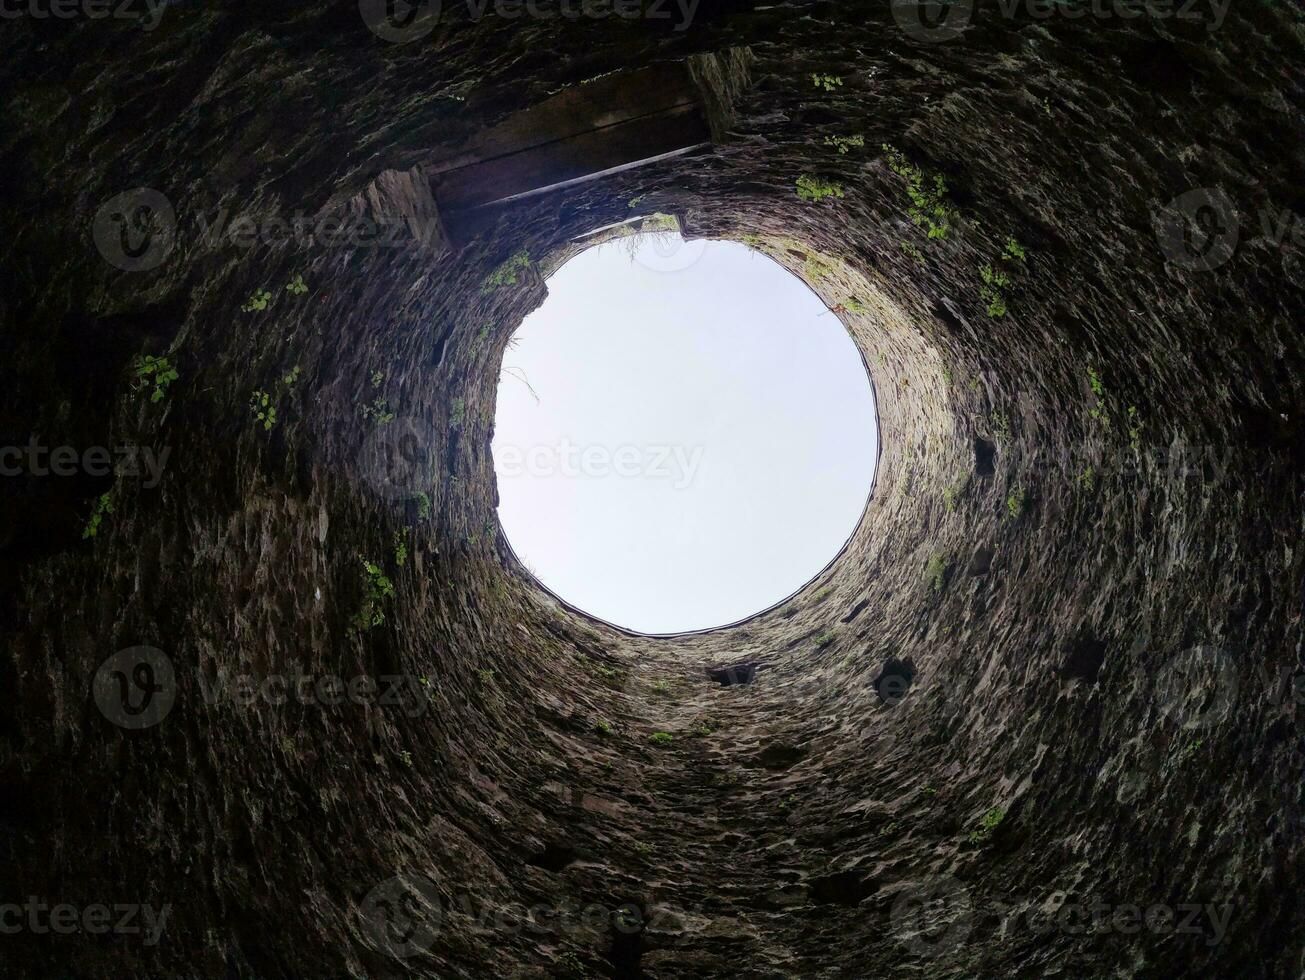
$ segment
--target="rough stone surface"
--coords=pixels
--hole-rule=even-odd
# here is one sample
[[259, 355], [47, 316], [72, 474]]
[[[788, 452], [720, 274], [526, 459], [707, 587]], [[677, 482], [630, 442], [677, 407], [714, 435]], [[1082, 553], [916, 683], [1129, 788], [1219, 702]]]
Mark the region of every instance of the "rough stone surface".
[[[704, 4], [691, 31], [656, 22], [482, 19], [453, 4], [426, 39], [387, 45], [364, 27], [355, 4], [176, 4], [152, 32], [119, 20], [8, 22], [0, 43], [4, 386], [5, 445], [146, 446], [171, 452], [157, 488], [136, 477], [5, 477], [0, 662], [0, 901], [171, 903], [162, 938], [18, 933], [0, 939], [11, 976], [440, 977], [1298, 977], [1305, 968], [1302, 889], [1302, 379], [1300, 250], [1262, 225], [1302, 206], [1302, 25], [1287, 4], [1239, 2], [1218, 29], [1171, 19], [1009, 18], [982, 2], [961, 38], [925, 45], [901, 29], [887, 3]], [[579, 235], [639, 212], [673, 212], [691, 234], [747, 240], [809, 280], [857, 338], [877, 389], [884, 448], [873, 501], [845, 553], [791, 601], [730, 629], [668, 639], [641, 638], [588, 619], [538, 589], [496, 532], [490, 439], [501, 351]], [[414, 247], [234, 243], [210, 230], [219, 217], [342, 214], [385, 171], [406, 172], [511, 113], [606, 72], [737, 47], [753, 52], [728, 143], [520, 204], [455, 255]], [[211, 704], [204, 691], [220, 674], [417, 677], [402, 705]], [[1228, 904], [1226, 936], [1035, 928], [1008, 911], [1063, 903]], [[96, 668], [116, 650], [157, 646], [175, 665], [176, 705], [156, 727], [129, 732], [108, 722], [91, 695]], [[177, 212], [176, 242], [157, 269], [123, 273], [97, 252], [91, 230], [102, 203], [140, 186], [163, 192]], [[1205, 272], [1168, 260], [1155, 229], [1168, 201], [1193, 187], [1221, 187], [1235, 207], [1241, 240], [1226, 264]], [[398, 960], [358, 911], [396, 874], [420, 884], [419, 948]], [[882, 143], [945, 182], [956, 215], [945, 239], [926, 239]], [[986, 314], [980, 269], [997, 265], [1008, 236], [1026, 248], [998, 318]], [[180, 374], [156, 403], [132, 381], [134, 356], [167, 353]], [[385, 453], [417, 447], [409, 497], [384, 493]], [[364, 559], [380, 564], [396, 588], [368, 630]], [[794, 193], [802, 174], [840, 183], [845, 196], [810, 203]], [[707, 668], [764, 661], [751, 684], [720, 685]], [[279, 423], [266, 431], [249, 410], [253, 391], [274, 393]], [[82, 538], [95, 499], [111, 491], [114, 507], [96, 536]], [[506, 913], [524, 906], [551, 911], [529, 928]], [[920, 895], [942, 896], [917, 918], [905, 914]], [[242, 310], [261, 288], [274, 294], [266, 310]], [[884, 692], [906, 662], [910, 688]], [[826, 139], [859, 136], [844, 154]]]

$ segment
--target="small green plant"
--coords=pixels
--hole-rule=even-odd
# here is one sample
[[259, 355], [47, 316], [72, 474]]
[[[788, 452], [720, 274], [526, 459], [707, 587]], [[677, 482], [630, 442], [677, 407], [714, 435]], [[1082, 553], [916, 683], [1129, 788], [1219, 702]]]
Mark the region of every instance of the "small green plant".
[[418, 518], [423, 521], [430, 518], [432, 510], [432, 505], [429, 495], [423, 491], [419, 491], [416, 495], [418, 506]]
[[632, 844], [633, 849], [640, 855], [646, 856], [654, 852], [655, 849], [653, 845], [642, 841], [634, 841]]
[[999, 411], [995, 411], [990, 414], [989, 419], [992, 430], [995, 436], [1002, 441], [1008, 440], [1010, 435], [1010, 424], [1009, 417], [1003, 412]]
[[812, 73], [811, 77], [814, 87], [830, 92], [843, 85], [842, 77], [821, 73]]
[[804, 275], [808, 282], [820, 282], [833, 274], [833, 267], [817, 255], [813, 253], [808, 255], [804, 267]]
[[796, 193], [800, 200], [818, 203], [827, 198], [832, 197], [841, 199], [845, 197], [844, 190], [840, 184], [804, 173], [796, 180]]
[[[377, 393], [370, 404], [362, 403], [360, 409], [363, 419], [373, 419], [377, 424], [387, 424], [393, 421], [396, 415], [389, 405], [388, 400]], [[384, 373], [379, 370], [374, 370], [370, 377], [370, 384], [373, 389], [377, 389], [381, 387], [384, 381]]]
[[915, 261], [918, 265], [922, 266], [926, 265], [926, 261], [921, 251], [914, 243], [903, 241], [898, 244], [902, 252]]
[[473, 351], [478, 352], [486, 346], [491, 331], [492, 325], [488, 323], [484, 323], [479, 329], [473, 343]]
[[854, 296], [850, 296], [843, 303], [844, 308], [849, 312], [856, 314], [863, 314], [868, 312], [868, 307], [858, 298]]
[[1080, 491], [1091, 493], [1095, 488], [1095, 469], [1090, 465], [1085, 465], [1076, 478], [1076, 483]]
[[922, 790], [923, 794], [930, 797], [938, 795], [938, 790], [931, 786], [925, 786]]
[[570, 980], [588, 980], [589, 974], [583, 963], [575, 953], [568, 951], [556, 957], [556, 965], [564, 971], [561, 975]]
[[97, 536], [106, 515], [114, 513], [111, 490], [97, 498], [93, 506], [91, 514], [83, 531], [82, 539], [89, 539]]
[[528, 251], [523, 249], [511, 256], [492, 271], [482, 284], [481, 289], [482, 295], [487, 295], [504, 286], [517, 284], [521, 274], [531, 267], [531, 261]]
[[450, 420], [452, 427], [456, 428], [461, 426], [465, 419], [465, 400], [461, 397], [453, 399], [452, 404]]
[[847, 155], [853, 147], [863, 147], [866, 143], [863, 135], [854, 135], [852, 136], [830, 136], [825, 138], [823, 145], [835, 148], [840, 155]]
[[673, 215], [657, 212], [644, 218], [639, 227], [640, 233], [651, 234], [663, 234], [669, 232], [678, 232], [680, 228], [678, 219]]
[[355, 625], [362, 630], [368, 630], [384, 622], [385, 616], [381, 606], [384, 600], [393, 597], [395, 593], [393, 584], [379, 565], [360, 557], [364, 570], [364, 586], [363, 605], [354, 618]]
[[981, 818], [979, 827], [970, 833], [969, 839], [971, 843], [978, 844], [987, 839], [1000, 824], [1004, 817], [1004, 811], [999, 807], [991, 807]]
[[692, 734], [697, 737], [709, 737], [716, 729], [717, 725], [708, 719], [702, 719], [692, 730]]
[[408, 549], [406, 544], [403, 540], [402, 533], [396, 533], [394, 537], [394, 558], [396, 567], [403, 567], [406, 563], [408, 555]]
[[412, 767], [412, 756], [409, 750], [401, 750], [399, 753], [399, 757], [403, 764], [408, 767]]
[[668, 681], [664, 679], [659, 679], [651, 683], [651, 690], [656, 694], [664, 696], [670, 694], [670, 687]]
[[293, 295], [303, 295], [308, 292], [308, 288], [303, 278], [302, 274], [296, 274], [285, 287], [287, 291]]
[[495, 670], [491, 668], [483, 668], [478, 670], [478, 674], [483, 684], [490, 685], [494, 683], [496, 674]]
[[270, 291], [263, 289], [256, 289], [253, 293], [250, 298], [240, 309], [246, 313], [266, 310], [271, 302], [273, 297]]
[[945, 178], [940, 174], [927, 174], [924, 170], [907, 160], [904, 154], [886, 142], [881, 147], [886, 156], [889, 169], [907, 181], [907, 196], [911, 203], [907, 214], [915, 225], [925, 229], [928, 239], [942, 239], [948, 236], [952, 222], [957, 218], [957, 211], [947, 198], [947, 188]]
[[954, 512], [956, 508], [957, 492], [955, 486], [949, 486], [943, 489], [942, 496], [945, 510], [948, 512]]
[[283, 389], [289, 391], [300, 381], [301, 369], [297, 364], [279, 378], [273, 392], [260, 389], [251, 394], [250, 409], [257, 423], [261, 423], [264, 430], [270, 431], [279, 423], [277, 405], [279, 395]]
[[1134, 452], [1140, 451], [1141, 443], [1141, 434], [1143, 425], [1139, 417], [1136, 406], [1129, 405], [1126, 422], [1130, 447]]
[[829, 596], [832, 592], [832, 588], [826, 587], [817, 591], [812, 598], [814, 603], [819, 603]]
[[649, 742], [656, 745], [661, 746], [669, 744], [673, 742], [673, 737], [670, 733], [658, 731], [649, 736]]
[[251, 409], [256, 421], [261, 423], [264, 429], [268, 431], [272, 430], [277, 424], [277, 410], [271, 394], [262, 390], [255, 390], [252, 394], [250, 402]]
[[1089, 367], [1087, 371], [1090, 387], [1093, 393], [1100, 400], [1104, 400], [1106, 396], [1106, 389], [1097, 371]]
[[931, 591], [939, 593], [943, 590], [947, 568], [946, 558], [941, 554], [936, 553], [927, 560], [922, 577]]
[[1027, 251], [1013, 237], [1007, 237], [998, 263], [1006, 263], [1006, 266], [986, 264], [979, 270], [982, 283], [979, 290], [980, 297], [986, 304], [987, 315], [996, 318], [1004, 316], [1008, 311], [1005, 291], [1011, 286], [1011, 278], [1004, 269], [1015, 266], [1023, 266], [1027, 258]]
[[1010, 284], [1009, 277], [999, 270], [994, 270], [992, 266], [985, 264], [980, 271], [980, 275], [983, 282], [979, 290], [981, 299], [985, 301], [987, 315], [994, 318], [1003, 317], [1008, 311], [1004, 291]]
[[631, 198], [628, 202], [628, 208], [636, 208], [639, 204], [647, 195], [645, 194], [641, 194]]
[[150, 402], [156, 403], [163, 399], [170, 384], [180, 376], [167, 357], [137, 356], [133, 364], [136, 380], [135, 389], [153, 386]]
[[1109, 416], [1106, 409], [1107, 390], [1098, 372], [1094, 369], [1088, 367], [1087, 372], [1090, 388], [1098, 402], [1089, 411], [1089, 417], [1101, 424], [1107, 430], [1111, 428]]
[[1026, 493], [1023, 487], [1017, 485], [1011, 492], [1006, 499], [1007, 518], [1013, 520], [1018, 519], [1024, 511], [1026, 503]]
[[815, 637], [815, 642], [818, 648], [833, 642], [837, 635], [832, 631], [827, 631]]
[[605, 719], [599, 719], [593, 724], [596, 731], [605, 736], [610, 736], [613, 732], [613, 727], [610, 722]]

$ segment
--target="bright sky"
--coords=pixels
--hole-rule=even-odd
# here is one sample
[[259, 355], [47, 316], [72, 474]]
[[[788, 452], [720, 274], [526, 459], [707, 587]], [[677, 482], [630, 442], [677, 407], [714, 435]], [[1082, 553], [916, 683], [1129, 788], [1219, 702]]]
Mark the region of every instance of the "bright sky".
[[590, 249], [567, 263], [548, 281], [549, 297], [521, 326], [504, 357], [493, 446], [502, 525], [513, 548], [543, 583], [574, 606], [624, 627], [655, 634], [721, 626], [764, 609], [801, 587], [834, 556], [858, 524], [873, 477], [878, 448], [872, 393], [859, 353], [840, 322], [803, 283], [765, 256], [733, 242], [685, 242], [675, 234], [645, 241], [633, 257], [620, 241]]

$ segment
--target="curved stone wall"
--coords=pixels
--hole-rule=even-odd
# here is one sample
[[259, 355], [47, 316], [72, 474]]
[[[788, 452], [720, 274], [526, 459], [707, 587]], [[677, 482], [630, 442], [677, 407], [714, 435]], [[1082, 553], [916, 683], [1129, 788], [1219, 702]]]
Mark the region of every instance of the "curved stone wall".
[[[862, 3], [704, 4], [690, 31], [650, 22], [447, 17], [422, 39], [390, 45], [367, 30], [355, 7], [167, 9], [158, 26], [28, 19], [3, 39], [6, 294], [0, 309], [13, 375], [0, 415], [13, 445], [144, 447], [160, 475], [9, 477], [4, 552], [0, 853], [15, 902], [168, 906], [159, 934], [16, 931], [2, 941], [17, 975], [818, 977], [1295, 975], [1300, 969], [1302, 460], [1299, 248], [1268, 233], [1300, 208], [1301, 24], [1280, 4], [1247, 4], [1211, 26], [1155, 17], [1080, 21], [979, 7], [961, 36], [926, 44], [904, 8]], [[859, 342], [876, 387], [884, 446], [873, 500], [843, 555], [790, 601], [732, 628], [673, 638], [642, 638], [584, 618], [538, 588], [497, 534], [490, 440], [501, 350], [579, 236], [643, 211], [677, 214], [687, 234], [748, 241], [808, 280]], [[750, 80], [716, 146], [516, 202], [446, 254], [435, 244], [323, 243], [322, 218], [420, 206], [402, 175], [521, 109], [604, 74], [732, 48], [751, 51]], [[177, 217], [160, 261], [142, 272], [94, 230], [104, 202], [143, 186], [161, 193]], [[114, 653], [143, 645], [167, 659], [163, 717], [136, 729], [96, 676]], [[1193, 259], [1180, 232], [1207, 187], [1228, 248]], [[384, 678], [397, 697], [270, 688], [299, 677]], [[278, 243], [272, 216], [303, 211], [316, 244]], [[756, 662], [752, 683], [719, 685], [707, 669]], [[167, 356], [177, 378], [139, 377], [142, 355]], [[1127, 906], [1163, 910], [1134, 930]]]

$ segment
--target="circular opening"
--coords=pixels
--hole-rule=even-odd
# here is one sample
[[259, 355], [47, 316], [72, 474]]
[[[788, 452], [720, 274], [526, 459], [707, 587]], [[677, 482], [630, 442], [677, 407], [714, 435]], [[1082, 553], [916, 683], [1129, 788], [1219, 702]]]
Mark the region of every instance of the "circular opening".
[[641, 633], [675, 633], [720, 626], [758, 613], [798, 590], [836, 556], [858, 524], [875, 474], [878, 434], [872, 388], [859, 352], [840, 321], [800, 279], [766, 256], [734, 242], [689, 242], [671, 232], [630, 237], [585, 250], [554, 273], [545, 303], [525, 319], [505, 350], [498, 391], [493, 449], [503, 531], [526, 567], [560, 599], [596, 617]]

